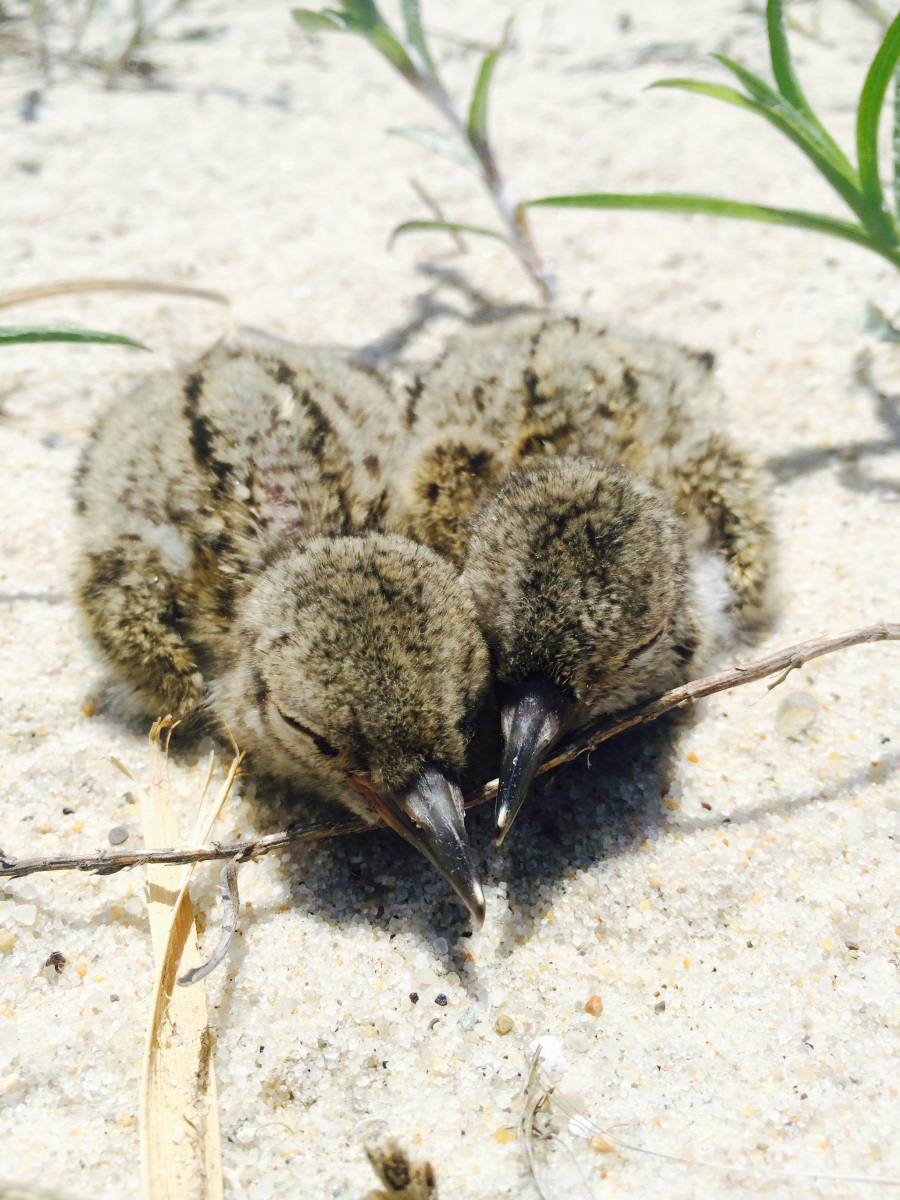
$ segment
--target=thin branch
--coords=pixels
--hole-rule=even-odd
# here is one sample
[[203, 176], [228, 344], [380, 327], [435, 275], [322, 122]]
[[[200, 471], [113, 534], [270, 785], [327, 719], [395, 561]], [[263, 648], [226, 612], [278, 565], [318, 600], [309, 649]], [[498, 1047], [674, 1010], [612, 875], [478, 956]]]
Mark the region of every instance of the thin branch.
[[[575, 732], [556, 756], [542, 764], [539, 774], [551, 771], [589, 751], [605, 741], [642, 723], [653, 721], [668, 712], [711, 695], [777, 674], [784, 675], [813, 659], [853, 646], [889, 640], [900, 640], [900, 623], [881, 622], [839, 634], [817, 638], [783, 649], [751, 663], [736, 666], [669, 691], [657, 699], [622, 714], [601, 718]], [[150, 863], [179, 864], [237, 858], [246, 860], [295, 843], [313, 841], [382, 827], [378, 821], [368, 825], [356, 819], [337, 824], [314, 823], [245, 841], [152, 851], [18, 860], [0, 851], [0, 877], [15, 878], [42, 872], [72, 870], [109, 874]], [[495, 799], [499, 786], [496, 778], [466, 797], [467, 809]]]

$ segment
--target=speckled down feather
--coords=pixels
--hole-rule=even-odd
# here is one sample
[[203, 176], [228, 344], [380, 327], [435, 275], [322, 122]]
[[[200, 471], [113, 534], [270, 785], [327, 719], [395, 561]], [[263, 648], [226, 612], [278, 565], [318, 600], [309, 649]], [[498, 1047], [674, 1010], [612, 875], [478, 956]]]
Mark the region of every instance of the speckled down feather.
[[471, 599], [452, 566], [426, 547], [385, 531], [392, 463], [398, 449], [389, 393], [377, 378], [353, 368], [335, 353], [246, 338], [212, 352], [183, 375], [172, 374], [153, 380], [101, 416], [82, 460], [75, 487], [82, 546], [75, 582], [95, 642], [151, 713], [187, 714], [203, 707], [228, 728], [264, 772], [372, 815], [362, 798], [343, 784], [348, 776], [363, 772], [379, 787], [403, 787], [427, 760], [459, 775], [466, 766], [468, 740], [487, 690], [488, 658]]

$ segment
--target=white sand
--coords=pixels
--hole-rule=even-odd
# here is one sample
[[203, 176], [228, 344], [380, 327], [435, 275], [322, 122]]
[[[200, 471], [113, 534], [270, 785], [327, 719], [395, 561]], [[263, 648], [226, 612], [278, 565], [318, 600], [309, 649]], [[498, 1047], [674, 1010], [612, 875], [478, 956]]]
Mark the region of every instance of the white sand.
[[[210, 986], [229, 1194], [250, 1197], [357, 1197], [374, 1181], [353, 1134], [359, 1120], [376, 1115], [434, 1164], [443, 1197], [531, 1196], [519, 1145], [496, 1132], [515, 1128], [527, 1044], [539, 1033], [562, 1037], [571, 1067], [562, 1084], [597, 1122], [660, 1152], [751, 1166], [900, 1177], [900, 900], [896, 885], [900, 814], [900, 646], [851, 649], [810, 666], [770, 696], [761, 683], [717, 698], [668, 729], [637, 735], [561, 775], [496, 852], [486, 811], [469, 820], [490, 896], [486, 928], [471, 939], [443, 881], [387, 833], [304, 850], [243, 868], [244, 932]], [[429, 114], [363, 43], [335, 38], [313, 45], [290, 28], [286, 3], [196, 3], [183, 22], [223, 28], [215, 41], [153, 47], [166, 89], [105, 91], [87, 72], [48, 91], [37, 123], [21, 123], [18, 104], [36, 79], [11, 58], [0, 63], [4, 287], [84, 275], [148, 277], [221, 289], [233, 297], [237, 320], [297, 339], [364, 346], [405, 323], [432, 282], [415, 270], [423, 262], [458, 270], [501, 301], [531, 301], [530, 285], [500, 245], [472, 240], [464, 258], [436, 237], [385, 247], [391, 226], [423, 211], [406, 182], [414, 173], [456, 217], [484, 223], [491, 215], [467, 175], [384, 132]], [[715, 352], [741, 434], [778, 468], [773, 493], [784, 595], [779, 620], [759, 650], [899, 615], [900, 356], [855, 328], [866, 296], [896, 312], [900, 282], [891, 266], [855, 247], [791, 230], [646, 215], [544, 213], [534, 223], [569, 308], [605, 313]], [[69, 480], [93, 414], [141, 375], [202, 350], [223, 326], [220, 312], [195, 302], [114, 296], [54, 301], [10, 313], [16, 321], [59, 318], [143, 336], [154, 355], [107, 348], [27, 347], [2, 350], [0, 656], [0, 844], [12, 855], [99, 850], [119, 823], [139, 847], [136, 813], [110, 755], [145, 771], [145, 730], [98, 708], [106, 677], [81, 632], [68, 589]], [[433, 28], [490, 41], [515, 9], [515, 44], [498, 73], [491, 120], [502, 159], [524, 195], [595, 188], [696, 190], [838, 211], [799, 153], [754, 118], [699, 98], [641, 90], [656, 77], [709, 71], [701, 54], [718, 48], [764, 70], [762, 19], [733, 0], [633, 4], [631, 31], [618, 29], [623, 2], [426, 3]], [[108, 878], [37, 877], [0, 888], [0, 993], [0, 1173], [100, 1199], [138, 1196], [137, 1090], [152, 967], [140, 872]], [[843, 0], [822, 0], [793, 10], [819, 37], [792, 34], [800, 69], [825, 120], [851, 146], [852, 104], [879, 36], [876, 25]], [[605, 1157], [572, 1140], [589, 1183], [579, 1191], [564, 1151], [539, 1152], [549, 1195], [755, 1196], [764, 1181], [625, 1154]], [[822, 706], [810, 732], [787, 742], [773, 728], [779, 699], [800, 688]], [[202, 746], [178, 748], [172, 772], [187, 828]], [[217, 869], [200, 868], [194, 893], [212, 946], [218, 921]], [[229, 803], [220, 836], [272, 827], [247, 798]], [[864, 1185], [767, 1183], [769, 1195], [868, 1196]], [[435, 42], [453, 84], [472, 79], [477, 57], [454, 42]], [[854, 382], [854, 361], [869, 347], [884, 401]], [[492, 1012], [467, 1012], [467, 987], [488, 992]], [[453, 325], [444, 320], [409, 354], [424, 355]], [[54, 949], [69, 961], [59, 977], [41, 966]], [[516, 1022], [506, 1038], [493, 1032], [500, 1013]], [[603, 997], [601, 1017], [583, 1012], [593, 993]]]

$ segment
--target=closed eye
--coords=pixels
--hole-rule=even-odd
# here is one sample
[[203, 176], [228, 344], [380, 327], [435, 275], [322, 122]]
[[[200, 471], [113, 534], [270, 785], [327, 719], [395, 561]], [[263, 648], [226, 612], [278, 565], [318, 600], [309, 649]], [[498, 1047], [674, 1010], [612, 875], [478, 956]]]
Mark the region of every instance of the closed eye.
[[667, 622], [663, 622], [651, 637], [632, 651], [627, 657], [626, 662], [630, 662], [658, 642], [667, 628]]
[[284, 722], [296, 731], [304, 735], [310, 739], [318, 752], [321, 756], [332, 758], [338, 756], [338, 750], [324, 738], [284, 711], [276, 705], [276, 709]]

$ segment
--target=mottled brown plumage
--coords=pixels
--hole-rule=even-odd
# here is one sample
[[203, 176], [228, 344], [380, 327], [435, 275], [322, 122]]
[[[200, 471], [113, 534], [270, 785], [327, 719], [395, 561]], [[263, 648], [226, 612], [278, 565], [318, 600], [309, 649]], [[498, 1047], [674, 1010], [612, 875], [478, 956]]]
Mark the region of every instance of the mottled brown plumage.
[[728, 642], [736, 626], [752, 626], [765, 614], [771, 552], [764, 491], [759, 472], [721, 430], [721, 396], [712, 376], [712, 358], [633, 331], [554, 314], [519, 316], [502, 324], [465, 329], [412, 388], [406, 414], [410, 445], [398, 492], [409, 532], [433, 545], [461, 567], [470, 584], [489, 645], [503, 709], [504, 757], [498, 813], [498, 837], [508, 828], [542, 755], [575, 719], [626, 707], [689, 678], [709, 651]]
[[488, 658], [470, 597], [453, 568], [430, 549], [385, 531], [393, 441], [389, 396], [380, 382], [329, 352], [247, 338], [216, 350], [185, 374], [157, 379], [104, 413], [83, 456], [75, 488], [83, 543], [76, 576], [78, 593], [96, 643], [152, 713], [189, 714], [202, 706], [230, 730], [260, 770], [298, 790], [340, 802], [370, 821], [380, 816], [433, 859], [478, 918], [484, 903], [465, 837], [458, 777], [466, 767], [468, 741], [487, 692]]

